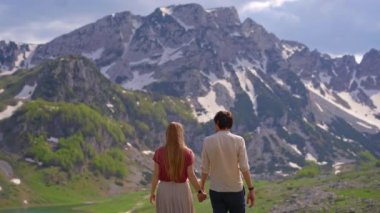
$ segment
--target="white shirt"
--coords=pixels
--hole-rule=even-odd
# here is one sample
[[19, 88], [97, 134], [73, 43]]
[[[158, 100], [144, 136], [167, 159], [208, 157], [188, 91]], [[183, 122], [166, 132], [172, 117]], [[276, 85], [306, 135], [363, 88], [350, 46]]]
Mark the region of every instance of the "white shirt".
[[242, 190], [243, 184], [241, 173], [249, 170], [249, 166], [247, 156], [244, 139], [240, 136], [233, 134], [229, 131], [218, 131], [218, 132], [205, 138], [203, 143], [201, 172], [209, 174], [210, 180], [210, 189], [219, 192], [238, 192]]

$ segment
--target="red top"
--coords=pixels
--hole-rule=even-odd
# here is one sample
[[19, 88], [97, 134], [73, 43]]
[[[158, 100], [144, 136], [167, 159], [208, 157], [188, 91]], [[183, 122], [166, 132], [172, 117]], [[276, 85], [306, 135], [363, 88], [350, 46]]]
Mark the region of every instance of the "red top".
[[[164, 158], [165, 160], [165, 147], [160, 147], [160, 148], [156, 150], [153, 159], [159, 166], [159, 180], [162, 181], [169, 182], [171, 181], [168, 174], [167, 173], [165, 167]], [[184, 163], [184, 167], [182, 172], [182, 176], [178, 182], [181, 183], [187, 182], [186, 181], [188, 177], [187, 171], [187, 167], [193, 164], [194, 162], [194, 155], [191, 149], [185, 149], [183, 153], [185, 156]]]

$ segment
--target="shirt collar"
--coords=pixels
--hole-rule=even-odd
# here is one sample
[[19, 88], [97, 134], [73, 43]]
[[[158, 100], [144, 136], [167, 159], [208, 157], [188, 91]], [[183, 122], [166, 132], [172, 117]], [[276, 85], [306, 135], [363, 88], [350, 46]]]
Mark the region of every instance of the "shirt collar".
[[220, 130], [216, 133], [220, 134], [218, 133], [222, 134], [226, 134], [230, 133], [230, 130]]

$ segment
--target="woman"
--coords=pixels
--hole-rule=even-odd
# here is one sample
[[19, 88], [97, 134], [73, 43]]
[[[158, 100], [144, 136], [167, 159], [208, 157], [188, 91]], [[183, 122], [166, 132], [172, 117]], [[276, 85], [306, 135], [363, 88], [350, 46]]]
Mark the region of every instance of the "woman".
[[[153, 159], [155, 163], [154, 170], [154, 174], [152, 180], [150, 202], [153, 203], [156, 201], [156, 212], [161, 213], [193, 213], [194, 211], [192, 199], [192, 195], [187, 178], [198, 193], [198, 199], [201, 203], [207, 196], [201, 188], [194, 173], [193, 162], [194, 164], [194, 155], [191, 149], [190, 149], [185, 145], [184, 136], [184, 131], [181, 124], [176, 122], [171, 122], [168, 126], [166, 132], [166, 144], [155, 151]], [[157, 194], [157, 199], [155, 194], [157, 185], [158, 185]]]

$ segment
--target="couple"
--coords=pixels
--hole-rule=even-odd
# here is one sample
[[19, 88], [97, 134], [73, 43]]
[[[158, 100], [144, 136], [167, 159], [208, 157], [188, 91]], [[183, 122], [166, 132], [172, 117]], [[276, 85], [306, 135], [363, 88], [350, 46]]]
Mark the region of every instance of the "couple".
[[[247, 204], [252, 207], [255, 201], [255, 194], [253, 185], [251, 180], [244, 139], [230, 132], [233, 122], [232, 113], [227, 111], [220, 111], [215, 115], [214, 120], [216, 133], [204, 139], [202, 154], [202, 177], [199, 183], [194, 173], [194, 162], [195, 158], [192, 150], [185, 146], [183, 126], [179, 123], [173, 122], [167, 127], [166, 136], [166, 144], [158, 149], [155, 153], [153, 159], [155, 163], [151, 189], [150, 202], [152, 203], [156, 202], [156, 212], [161, 213], [195, 213], [192, 201], [192, 194], [187, 179], [197, 192], [198, 201], [201, 202], [207, 198], [207, 194], [204, 192], [206, 179], [210, 177], [210, 188], [209, 193], [212, 206], [214, 213], [238, 213], [245, 212], [245, 201], [244, 197], [247, 192]], [[241, 173], [247, 185], [248, 191], [244, 190]], [[156, 187], [157, 189], [157, 198], [156, 195]]]

